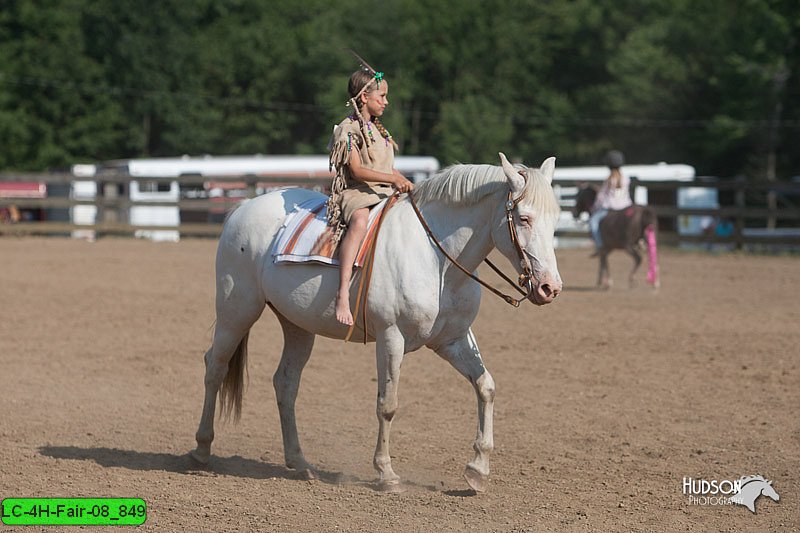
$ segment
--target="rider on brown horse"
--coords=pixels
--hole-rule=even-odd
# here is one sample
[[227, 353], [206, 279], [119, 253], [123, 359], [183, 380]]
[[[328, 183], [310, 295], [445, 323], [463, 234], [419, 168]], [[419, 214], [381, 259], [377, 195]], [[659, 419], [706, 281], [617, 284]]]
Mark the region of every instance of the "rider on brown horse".
[[607, 288], [611, 282], [608, 270], [607, 256], [614, 249], [624, 249], [634, 258], [634, 266], [630, 274], [630, 282], [633, 283], [633, 277], [641, 262], [638, 244], [641, 239], [645, 238], [648, 227], [655, 233], [657, 225], [656, 215], [651, 208], [632, 204], [629, 192], [629, 180], [621, 171], [621, 167], [624, 163], [624, 158], [621, 152], [615, 150], [607, 153], [606, 162], [610, 170], [610, 175], [599, 191], [588, 185], [581, 187], [575, 198], [576, 203], [572, 215], [577, 219], [584, 211], [591, 214], [589, 223], [596, 247], [594, 255], [600, 257], [600, 270], [598, 278], [598, 285]]

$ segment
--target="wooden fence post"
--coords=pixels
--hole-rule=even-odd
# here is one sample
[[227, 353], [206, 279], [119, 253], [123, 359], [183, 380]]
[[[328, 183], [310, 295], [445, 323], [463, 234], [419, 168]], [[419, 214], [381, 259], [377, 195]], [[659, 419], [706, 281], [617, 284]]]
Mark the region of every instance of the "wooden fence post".
[[255, 198], [256, 194], [256, 189], [258, 181], [258, 176], [251, 174], [247, 174], [245, 178], [247, 190], [247, 198]]
[[743, 249], [744, 239], [744, 228], [745, 224], [744, 219], [746, 198], [745, 191], [747, 184], [745, 178], [736, 178], [735, 198], [736, 214], [734, 233], [735, 239], [735, 248], [739, 250]]

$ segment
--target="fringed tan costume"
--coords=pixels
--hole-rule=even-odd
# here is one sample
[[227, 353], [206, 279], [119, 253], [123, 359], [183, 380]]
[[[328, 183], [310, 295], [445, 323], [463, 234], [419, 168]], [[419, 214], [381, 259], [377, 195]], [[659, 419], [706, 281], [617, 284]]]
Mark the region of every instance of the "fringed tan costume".
[[389, 174], [393, 174], [395, 142], [389, 137], [383, 137], [378, 128], [373, 122], [363, 122], [356, 114], [342, 121], [334, 130], [330, 152], [330, 165], [335, 172], [327, 207], [328, 222], [332, 227], [335, 241], [339, 241], [354, 211], [362, 208], [374, 206], [393, 194], [394, 190], [390, 184], [386, 183], [358, 181], [352, 178], [349, 165], [352, 150], [357, 150], [363, 167]]
[[333, 241], [339, 243], [350, 221], [352, 214], [359, 209], [373, 207], [393, 194], [394, 190], [389, 183], [371, 182], [363, 182], [353, 179], [349, 166], [352, 150], [358, 151], [362, 167], [388, 174], [394, 174], [394, 151], [399, 148], [378, 118], [365, 121], [359, 102], [362, 94], [371, 90], [378, 90], [384, 77], [383, 72], [378, 72], [352, 50], [349, 50], [360, 62], [362, 71], [371, 77], [354, 95], [351, 91], [351, 97], [347, 103], [353, 110], [353, 114], [336, 126], [330, 143], [330, 169], [336, 169], [331, 188], [331, 194], [327, 204], [327, 214], [328, 224], [332, 227]]

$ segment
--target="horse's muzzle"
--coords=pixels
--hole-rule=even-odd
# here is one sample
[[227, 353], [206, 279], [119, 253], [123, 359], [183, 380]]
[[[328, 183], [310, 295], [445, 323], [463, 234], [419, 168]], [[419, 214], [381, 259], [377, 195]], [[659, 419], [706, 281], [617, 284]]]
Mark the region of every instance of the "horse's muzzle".
[[562, 284], [560, 280], [546, 279], [541, 282], [537, 283], [529, 293], [529, 298], [535, 305], [543, 305], [551, 303], [555, 300], [562, 290]]

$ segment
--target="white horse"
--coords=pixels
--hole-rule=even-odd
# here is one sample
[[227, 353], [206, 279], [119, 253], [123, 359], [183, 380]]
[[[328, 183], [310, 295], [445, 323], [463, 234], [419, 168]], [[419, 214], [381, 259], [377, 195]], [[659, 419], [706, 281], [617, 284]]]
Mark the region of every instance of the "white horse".
[[[348, 329], [335, 319], [334, 300], [338, 284], [338, 270], [327, 265], [274, 263], [270, 252], [285, 218], [296, 205], [319, 193], [297, 188], [275, 191], [244, 203], [227, 218], [219, 243], [216, 261], [216, 323], [212, 346], [205, 354], [205, 401], [192, 456], [203, 464], [209, 461], [216, 401], [219, 392], [221, 410], [239, 419], [249, 331], [267, 304], [279, 319], [285, 337], [282, 357], [273, 379], [279, 409], [286, 465], [313, 479], [315, 472], [302, 453], [297, 432], [294, 407], [302, 371], [312, 351], [315, 334], [343, 340]], [[483, 363], [471, 326], [477, 315], [481, 296], [480, 286], [449, 262], [431, 242], [407, 198], [403, 197], [387, 212], [377, 240], [371, 286], [368, 293], [367, 336], [376, 342], [378, 385], [377, 412], [379, 427], [373, 465], [379, 473], [379, 486], [387, 491], [397, 488], [400, 478], [393, 472], [389, 450], [390, 427], [398, 405], [398, 386], [403, 355], [427, 345], [469, 380], [477, 393], [479, 416], [474, 459], [466, 466], [465, 477], [475, 491], [485, 490], [489, 472], [489, 455], [493, 448], [493, 402], [496, 385]], [[548, 158], [539, 169], [512, 166], [501, 153], [502, 168], [488, 165], [456, 165], [417, 185], [414, 195], [422, 214], [448, 254], [473, 273], [495, 247], [521, 272], [529, 272], [528, 299], [538, 305], [552, 302], [562, 289], [553, 248], [553, 236], [559, 208], [551, 186], [556, 158]], [[509, 229], [516, 228], [519, 249], [515, 248]], [[357, 323], [355, 338], [363, 337], [363, 324]], [[353, 279], [352, 287], [356, 288], [360, 271]], [[513, 221], [507, 220], [506, 205]]]

